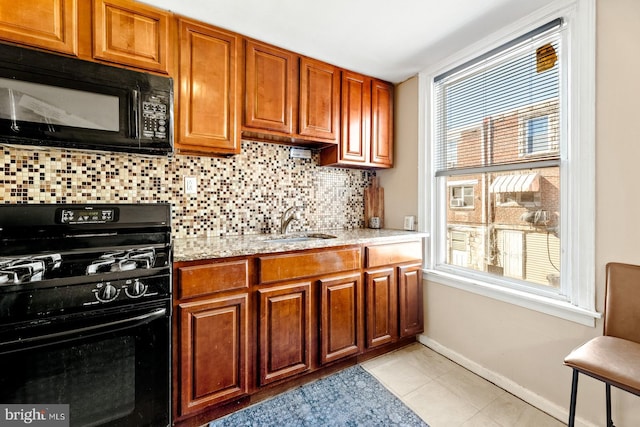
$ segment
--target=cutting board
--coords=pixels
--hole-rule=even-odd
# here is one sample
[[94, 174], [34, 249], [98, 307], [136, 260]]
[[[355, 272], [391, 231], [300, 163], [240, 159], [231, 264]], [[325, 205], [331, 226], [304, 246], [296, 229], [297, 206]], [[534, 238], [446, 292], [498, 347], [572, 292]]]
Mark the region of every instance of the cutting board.
[[369, 227], [369, 219], [376, 216], [380, 218], [380, 228], [384, 228], [384, 189], [379, 184], [379, 177], [372, 177], [370, 186], [364, 189], [364, 211], [365, 227]]

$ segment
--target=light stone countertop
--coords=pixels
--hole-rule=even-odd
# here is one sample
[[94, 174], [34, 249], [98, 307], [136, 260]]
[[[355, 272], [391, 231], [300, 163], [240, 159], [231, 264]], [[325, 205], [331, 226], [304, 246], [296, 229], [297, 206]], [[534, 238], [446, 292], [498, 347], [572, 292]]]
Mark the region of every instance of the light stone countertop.
[[387, 243], [407, 241], [428, 237], [428, 233], [410, 231], [386, 229], [355, 229], [351, 230], [323, 230], [317, 233], [333, 235], [337, 237], [330, 239], [314, 239], [305, 241], [289, 242], [270, 242], [270, 240], [286, 237], [288, 238], [310, 233], [290, 233], [286, 235], [276, 234], [264, 234], [218, 237], [210, 237], [178, 238], [174, 239], [174, 262], [222, 258], [286, 252], [290, 251], [333, 247], [349, 245]]

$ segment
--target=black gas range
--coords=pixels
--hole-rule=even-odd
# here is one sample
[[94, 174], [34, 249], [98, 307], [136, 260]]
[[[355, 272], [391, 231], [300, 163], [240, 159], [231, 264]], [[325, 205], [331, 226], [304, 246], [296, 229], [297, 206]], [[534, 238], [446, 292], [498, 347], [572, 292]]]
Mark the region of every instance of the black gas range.
[[19, 205], [0, 205], [0, 364], [13, 367], [0, 373], [0, 404], [25, 405], [59, 404], [69, 406], [70, 425], [118, 426], [141, 425], [170, 425], [170, 335], [172, 246], [171, 237], [171, 210], [169, 204], [23, 204]]

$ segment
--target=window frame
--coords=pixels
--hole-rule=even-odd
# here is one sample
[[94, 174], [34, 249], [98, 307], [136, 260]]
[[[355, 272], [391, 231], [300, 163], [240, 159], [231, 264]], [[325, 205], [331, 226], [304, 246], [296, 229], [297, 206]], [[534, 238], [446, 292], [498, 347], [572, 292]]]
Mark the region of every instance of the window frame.
[[[429, 232], [430, 238], [426, 240], [424, 279], [479, 294], [593, 327], [600, 314], [595, 309], [595, 87], [595, 0], [561, 0], [545, 7], [457, 53], [419, 74], [419, 167], [420, 171], [419, 196], [420, 229]], [[566, 71], [564, 88], [561, 98], [561, 120], [567, 127], [564, 138], [560, 141], [562, 154], [560, 172], [562, 185], [560, 217], [560, 235], [562, 247], [561, 293], [523, 286], [507, 278], [489, 277], [484, 273], [471, 271], [462, 275], [458, 269], [450, 269], [440, 261], [447, 255], [446, 214], [449, 192], [445, 185], [437, 185], [434, 171], [435, 119], [434, 77], [465, 63], [553, 20], [562, 17], [567, 26], [563, 33], [564, 45], [569, 47], [559, 60]]]

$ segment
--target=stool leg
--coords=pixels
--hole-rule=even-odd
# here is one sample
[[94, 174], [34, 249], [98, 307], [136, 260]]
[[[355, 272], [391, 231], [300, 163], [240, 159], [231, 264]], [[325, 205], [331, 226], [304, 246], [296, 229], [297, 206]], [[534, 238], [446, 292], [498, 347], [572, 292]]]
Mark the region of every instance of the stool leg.
[[612, 422], [611, 405], [611, 386], [609, 383], [605, 383], [606, 385], [606, 409], [607, 423], [607, 427], [614, 427], [613, 420]]
[[579, 372], [575, 368], [573, 371], [572, 388], [571, 392], [570, 409], [569, 416], [568, 427], [574, 427], [575, 420], [576, 400], [577, 395], [578, 377]]

